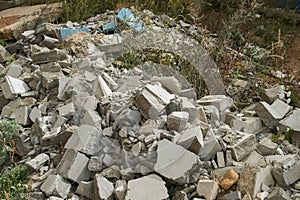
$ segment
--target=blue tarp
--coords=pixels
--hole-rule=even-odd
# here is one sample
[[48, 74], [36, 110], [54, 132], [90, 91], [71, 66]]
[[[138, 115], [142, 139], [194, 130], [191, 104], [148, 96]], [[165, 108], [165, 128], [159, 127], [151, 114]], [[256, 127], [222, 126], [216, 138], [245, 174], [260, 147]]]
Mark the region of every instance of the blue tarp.
[[145, 28], [145, 23], [137, 17], [129, 10], [125, 8], [122, 8], [117, 15], [119, 19], [127, 23], [127, 24], [138, 32], [142, 32]]
[[86, 27], [76, 27], [72, 28], [62, 28], [57, 30], [59, 34], [59, 36], [62, 41], [64, 40], [69, 36], [75, 34], [79, 32], [85, 32], [89, 33], [89, 29]]

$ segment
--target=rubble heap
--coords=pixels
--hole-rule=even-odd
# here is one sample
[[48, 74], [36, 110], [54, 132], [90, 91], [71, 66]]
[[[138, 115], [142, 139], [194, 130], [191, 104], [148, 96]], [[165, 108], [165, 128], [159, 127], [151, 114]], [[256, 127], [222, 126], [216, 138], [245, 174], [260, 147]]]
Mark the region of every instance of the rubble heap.
[[[19, 41], [4, 48], [0, 45], [0, 60], [3, 77], [1, 84], [1, 117], [15, 120], [25, 128], [16, 139], [17, 152], [22, 158], [19, 163], [27, 165], [33, 170], [30, 199], [122, 199], [130, 200], [153, 199], [195, 200], [204, 199], [224, 199], [228, 200], [243, 199], [299, 199], [300, 183], [300, 167], [299, 148], [285, 141], [279, 145], [272, 141], [272, 131], [277, 128], [291, 134], [292, 142], [299, 145], [299, 108], [294, 108], [276, 97], [273, 102], [262, 102], [237, 111], [231, 98], [223, 94], [222, 83], [217, 82], [214, 86], [212, 81], [218, 81], [218, 74], [214, 71], [207, 70], [206, 85], [211, 94], [198, 99], [194, 88], [188, 84], [183, 87], [182, 77], [172, 74], [168, 68], [149, 62], [131, 69], [121, 69], [114, 67], [112, 60], [122, 52], [122, 45], [128, 31], [122, 31], [125, 35], [99, 33], [95, 36], [85, 32], [73, 33], [63, 41], [53, 33], [53, 28], [58, 29], [56, 25], [42, 24], [35, 30], [25, 31]], [[138, 36], [142, 38], [152, 33], [151, 39], [166, 30], [171, 33], [169, 38], [182, 38], [182, 34], [179, 30], [192, 33], [198, 30], [193, 26], [182, 22], [178, 23], [166, 16], [156, 16], [148, 11], [144, 11], [147, 15], [143, 19], [148, 25], [145, 31]], [[103, 24], [103, 14], [82, 23], [93, 33]], [[61, 35], [75, 29], [83, 31], [70, 21], [64, 29], [59, 28]], [[169, 75], [157, 76], [154, 71], [164, 69]], [[203, 65], [201, 69], [214, 69], [207, 65]], [[113, 17], [113, 13], [107, 13], [106, 18]], [[16, 57], [13, 62], [8, 58], [12, 55]], [[176, 41], [172, 44], [174, 49], [178, 48]], [[193, 39], [191, 45], [200, 45]], [[157, 43], [157, 47], [162, 47], [163, 42]], [[208, 55], [202, 55], [203, 60]]]

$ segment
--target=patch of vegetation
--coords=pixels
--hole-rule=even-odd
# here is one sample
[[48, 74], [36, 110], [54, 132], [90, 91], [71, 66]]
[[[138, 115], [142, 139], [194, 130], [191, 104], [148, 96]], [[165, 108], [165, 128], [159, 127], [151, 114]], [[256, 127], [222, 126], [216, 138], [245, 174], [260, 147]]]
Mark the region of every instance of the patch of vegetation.
[[18, 135], [20, 130], [21, 126], [16, 123], [16, 121], [13, 121], [3, 120], [1, 121], [0, 122], [0, 133], [1, 131], [0, 138], [0, 166], [7, 161], [8, 157], [11, 157], [12, 160], [15, 152], [16, 152], [15, 145], [14, 136]]
[[30, 190], [26, 182], [27, 182], [27, 175], [28, 177], [30, 171], [28, 167], [22, 166], [17, 166], [0, 174], [0, 199], [8, 199], [6, 200], [13, 199], [29, 199], [25, 197], [27, 193], [28, 194]]

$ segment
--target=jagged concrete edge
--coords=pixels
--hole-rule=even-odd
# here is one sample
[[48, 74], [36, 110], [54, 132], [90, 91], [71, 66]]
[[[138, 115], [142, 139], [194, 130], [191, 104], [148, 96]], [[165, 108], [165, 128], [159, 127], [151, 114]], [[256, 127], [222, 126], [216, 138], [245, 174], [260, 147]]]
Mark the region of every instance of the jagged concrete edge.
[[159, 49], [165, 51], [170, 52], [182, 58], [192, 65], [201, 74], [202, 78], [205, 82], [210, 94], [214, 95], [221, 94], [226, 94], [224, 85], [217, 66], [206, 50], [204, 50], [198, 42], [192, 38], [182, 33], [178, 32], [171, 32], [167, 30], [161, 29], [155, 30], [151, 27], [146, 29], [142, 34], [136, 35], [129, 31], [123, 32], [123, 49], [124, 53], [132, 51], [140, 51], [144, 49]]

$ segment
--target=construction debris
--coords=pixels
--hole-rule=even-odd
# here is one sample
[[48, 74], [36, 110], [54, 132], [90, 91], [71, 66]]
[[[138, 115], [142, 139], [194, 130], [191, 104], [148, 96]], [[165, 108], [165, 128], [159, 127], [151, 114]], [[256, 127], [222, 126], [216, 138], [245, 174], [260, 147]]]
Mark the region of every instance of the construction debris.
[[[193, 29], [193, 25], [180, 21], [179, 24], [167, 16], [158, 17], [149, 11], [142, 13], [148, 16], [150, 26], [145, 27], [144, 16], [124, 8], [118, 14], [118, 18], [136, 32], [125, 30], [107, 19], [114, 16], [113, 12], [93, 17], [79, 25], [71, 22], [61, 26], [45, 23], [17, 34], [20, 40], [5, 47], [0, 46], [0, 60], [2, 73], [0, 98], [1, 120], [5, 118], [13, 119], [24, 127], [16, 137], [16, 151], [20, 159], [20, 164], [25, 164], [32, 169], [30, 193], [31, 199], [90, 199], [109, 200], [172, 199], [176, 200], [223, 199], [229, 200], [238, 199], [299, 199], [300, 160], [299, 155], [300, 132], [299, 123], [300, 109], [291, 107], [281, 96], [282, 90], [264, 90], [264, 100], [240, 111], [235, 107], [233, 99], [225, 95], [225, 89], [215, 65], [206, 52], [196, 40], [182, 33], [181, 29]], [[123, 69], [121, 60], [134, 55], [128, 54], [127, 49], [160, 54], [149, 49], [154, 47], [165, 51], [162, 55], [153, 57], [176, 56], [184, 58], [192, 65], [196, 76], [204, 80], [207, 88], [195, 88], [182, 76], [166, 67], [160, 67], [156, 70], [156, 64], [149, 62], [151, 66], [127, 66]], [[273, 138], [270, 133], [276, 129], [291, 137], [292, 144], [280, 138]], [[239, 80], [233, 83], [234, 87], [247, 88], [248, 81]], [[9, 63], [9, 57], [19, 54], [16, 61]], [[200, 93], [203, 89], [210, 92], [208, 96]], [[167, 28], [163, 21], [170, 21]], [[53, 30], [59, 30], [59, 35], [54, 34]]]

